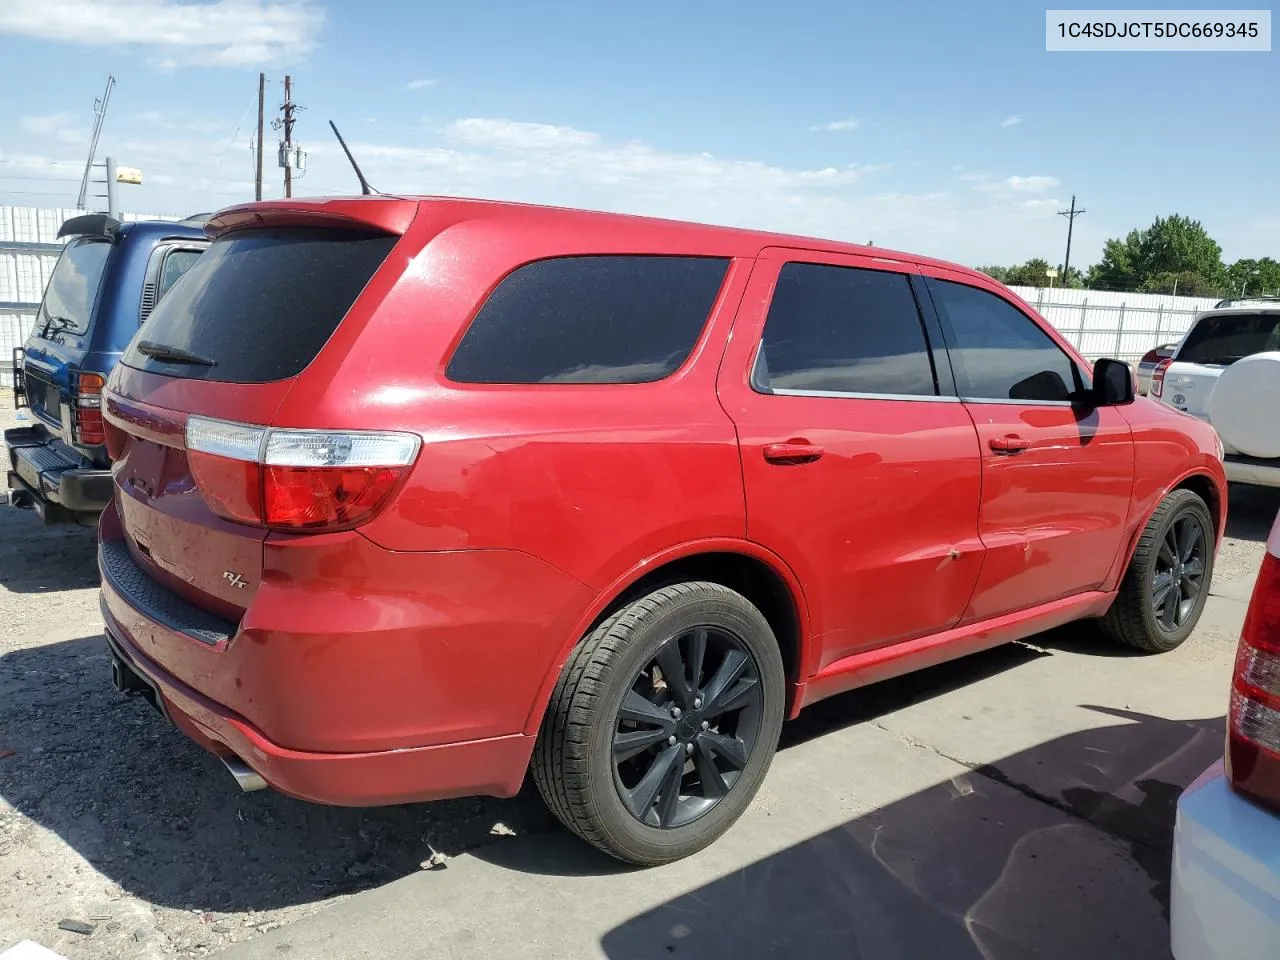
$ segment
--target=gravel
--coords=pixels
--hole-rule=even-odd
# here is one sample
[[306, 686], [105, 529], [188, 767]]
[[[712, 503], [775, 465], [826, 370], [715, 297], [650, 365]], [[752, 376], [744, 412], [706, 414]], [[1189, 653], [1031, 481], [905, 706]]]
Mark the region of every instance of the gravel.
[[[451, 856], [510, 836], [557, 829], [529, 788], [512, 801], [478, 799], [389, 808], [345, 809], [306, 804], [269, 791], [242, 795], [218, 762], [161, 720], [144, 702], [118, 696], [111, 687], [98, 607], [93, 531], [83, 528], [42, 525], [33, 513], [0, 506], [0, 951], [23, 939], [32, 939], [74, 960], [127, 956], [141, 958], [200, 957], [311, 914], [340, 899], [422, 869], [445, 869]], [[1256, 569], [1278, 498], [1268, 491], [1234, 492], [1230, 537], [1218, 556], [1219, 576], [1245, 579]], [[0, 389], [0, 425], [13, 424], [11, 394]]]
[[[108, 652], [101, 633], [93, 530], [41, 524], [33, 512], [0, 507], [0, 951], [27, 938], [75, 960], [126, 956], [141, 958], [200, 957], [316, 912], [330, 903], [418, 870], [438, 868], [463, 851], [502, 841], [509, 834], [555, 830], [549, 815], [530, 791], [511, 801], [479, 799], [385, 808], [347, 809], [306, 804], [269, 791], [242, 795], [220, 763], [163, 721], [144, 701], [123, 698], [110, 687]], [[11, 393], [0, 389], [0, 426], [13, 425]]]

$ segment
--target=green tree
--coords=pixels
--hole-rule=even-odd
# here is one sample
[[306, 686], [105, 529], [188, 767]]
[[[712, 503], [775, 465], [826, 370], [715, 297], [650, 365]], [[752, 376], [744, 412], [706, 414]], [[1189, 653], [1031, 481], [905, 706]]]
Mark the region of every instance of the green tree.
[[1011, 285], [1017, 285], [1039, 287], [1047, 286], [1048, 282], [1047, 272], [1049, 268], [1048, 262], [1042, 258], [1032, 258], [1021, 265], [1010, 270], [1009, 277], [1005, 282]]
[[1143, 292], [1169, 294], [1198, 297], [1213, 297], [1222, 296], [1224, 291], [1221, 284], [1208, 280], [1195, 271], [1183, 271], [1162, 273], [1145, 279], [1140, 288]]
[[1244, 259], [1236, 261], [1227, 268], [1226, 294], [1231, 296], [1254, 295], [1280, 295], [1280, 263], [1269, 257], [1264, 257], [1258, 260]]
[[996, 281], [1007, 284], [1009, 281], [1007, 279], [1013, 268], [992, 265], [988, 266], [977, 267], [978, 271], [987, 275]]
[[1136, 288], [1140, 281], [1138, 269], [1138, 259], [1142, 236], [1140, 231], [1132, 230], [1124, 240], [1110, 239], [1105, 242], [1101, 260], [1089, 268], [1088, 281], [1089, 288], [1105, 290], [1131, 290]]
[[1130, 231], [1123, 240], [1115, 239], [1106, 241], [1101, 261], [1090, 269], [1089, 284], [1099, 289], [1161, 291], [1177, 282], [1179, 294], [1188, 286], [1214, 296], [1226, 286], [1227, 274], [1221, 258], [1221, 247], [1207, 233], [1200, 222], [1178, 214], [1157, 219], [1147, 229]]

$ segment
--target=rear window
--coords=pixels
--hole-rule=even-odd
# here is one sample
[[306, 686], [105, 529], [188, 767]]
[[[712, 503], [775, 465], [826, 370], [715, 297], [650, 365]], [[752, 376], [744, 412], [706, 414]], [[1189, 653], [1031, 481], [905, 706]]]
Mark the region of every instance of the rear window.
[[59, 332], [81, 335], [88, 331], [92, 318], [92, 312], [111, 251], [113, 247], [107, 240], [80, 238], [68, 242], [59, 258], [47, 286], [35, 327], [35, 332], [50, 335]]
[[725, 276], [729, 260], [720, 258], [624, 255], [555, 258], [528, 264], [507, 275], [485, 302], [456, 349], [446, 373], [455, 382], [497, 384], [613, 384], [654, 382], [669, 376], [683, 364], [700, 336]]
[[365, 232], [309, 228], [262, 228], [232, 233], [214, 241], [161, 300], [127, 350], [123, 362], [137, 369], [194, 379], [244, 383], [268, 382], [296, 376], [314, 359], [399, 238]]
[[1238, 360], [1256, 353], [1280, 350], [1280, 311], [1267, 313], [1208, 316], [1200, 320], [1188, 335], [1176, 359], [1185, 362], [1228, 365]]

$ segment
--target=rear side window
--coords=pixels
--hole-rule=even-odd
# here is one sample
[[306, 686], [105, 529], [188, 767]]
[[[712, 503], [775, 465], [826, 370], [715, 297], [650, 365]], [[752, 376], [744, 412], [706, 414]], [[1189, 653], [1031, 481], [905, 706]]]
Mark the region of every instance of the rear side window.
[[788, 263], [782, 266], [766, 319], [762, 344], [753, 378], [756, 389], [767, 391], [814, 391], [863, 394], [934, 396], [938, 391], [922, 321], [908, 276], [898, 273], [810, 263]]
[[1000, 297], [975, 287], [930, 278], [927, 282], [949, 339], [950, 356], [960, 395], [964, 399], [1013, 400], [1028, 402], [1067, 402], [1082, 386], [1075, 363], [1031, 318]]
[[701, 334], [727, 271], [727, 258], [622, 255], [554, 258], [527, 264], [508, 275], [486, 300], [457, 347], [445, 373], [453, 382], [495, 384], [613, 384], [654, 382], [669, 376], [685, 362]]
[[1228, 365], [1238, 360], [1256, 353], [1280, 350], [1280, 311], [1266, 313], [1223, 315], [1203, 317], [1188, 335], [1176, 359], [1185, 362]]
[[45, 331], [49, 334], [60, 332], [81, 335], [88, 331], [92, 318], [92, 312], [113, 245], [107, 240], [80, 238], [69, 242], [61, 254], [48, 283], [35, 326], [37, 332]]
[[157, 298], [163, 297], [178, 279], [185, 274], [201, 255], [202, 251], [178, 249], [168, 253], [164, 260], [158, 285]]
[[163, 297], [129, 347], [122, 361], [131, 367], [185, 378], [242, 383], [268, 382], [296, 376], [313, 360], [399, 238], [364, 232], [310, 228], [264, 228], [236, 232], [220, 237], [191, 263], [182, 280]]

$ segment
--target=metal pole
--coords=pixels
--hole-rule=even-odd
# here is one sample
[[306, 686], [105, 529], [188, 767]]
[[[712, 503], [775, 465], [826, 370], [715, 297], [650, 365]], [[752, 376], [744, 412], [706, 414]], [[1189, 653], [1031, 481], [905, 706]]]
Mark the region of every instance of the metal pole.
[[115, 161], [110, 157], [106, 157], [105, 162], [108, 208], [108, 214], [112, 219], [119, 220], [121, 215], [118, 207], [117, 194], [117, 173]]
[[262, 197], [263, 174], [264, 124], [265, 73], [260, 73], [259, 80], [258, 103], [257, 140], [256, 175], [255, 182], [255, 200], [261, 201]]
[[77, 209], [85, 210], [88, 185], [99, 139], [109, 100], [115, 81], [113, 75], [109, 75], [105, 91], [101, 100], [95, 100], [95, 118], [88, 156], [81, 183], [77, 201]]

